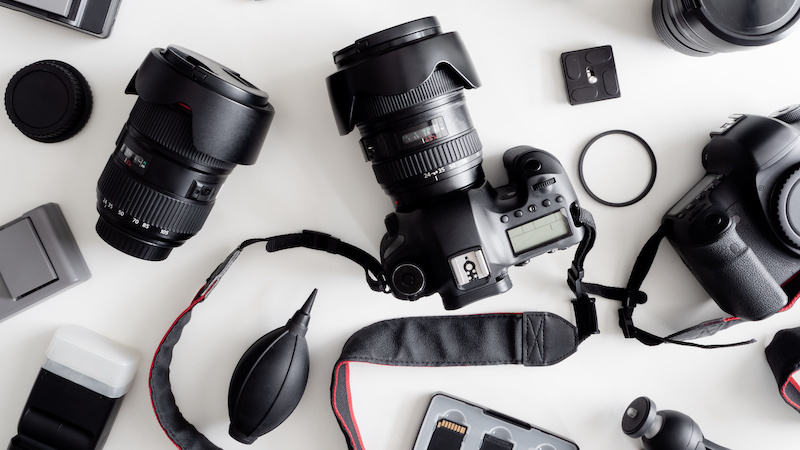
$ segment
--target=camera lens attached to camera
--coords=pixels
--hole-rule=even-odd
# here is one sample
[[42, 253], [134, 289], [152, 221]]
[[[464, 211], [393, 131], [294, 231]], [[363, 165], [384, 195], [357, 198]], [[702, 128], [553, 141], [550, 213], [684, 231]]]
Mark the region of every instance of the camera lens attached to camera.
[[361, 144], [366, 160], [371, 161], [377, 181], [391, 198], [396, 209], [410, 209], [438, 197], [477, 184], [483, 178], [481, 145], [467, 110], [463, 90], [480, 86], [476, 71], [457, 33], [442, 33], [436, 17], [428, 17], [393, 27], [357, 40], [354, 44], [334, 53], [333, 57], [338, 70], [327, 79], [329, 93], [340, 134], [348, 134], [357, 125], [362, 136]]
[[394, 202], [395, 212], [385, 219], [387, 230], [381, 244], [382, 265], [393, 294], [400, 299], [413, 300], [439, 292], [447, 309], [456, 309], [480, 299], [507, 291], [512, 286], [506, 270], [541, 254], [575, 245], [584, 238], [584, 228], [572, 216], [573, 207], [577, 209], [577, 198], [563, 167], [553, 155], [525, 145], [506, 151], [503, 158], [510, 184], [495, 189], [485, 180], [482, 168], [482, 147], [467, 110], [463, 89], [479, 87], [478, 76], [457, 33], [441, 33], [437, 18], [427, 17], [372, 34], [333, 54], [338, 71], [327, 78], [328, 91], [340, 134], [345, 135], [358, 126], [365, 159], [371, 161], [377, 181]]

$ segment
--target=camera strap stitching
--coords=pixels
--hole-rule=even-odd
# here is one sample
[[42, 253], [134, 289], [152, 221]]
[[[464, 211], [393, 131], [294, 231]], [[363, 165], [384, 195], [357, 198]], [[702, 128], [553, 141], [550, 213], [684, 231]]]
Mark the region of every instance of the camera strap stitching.
[[461, 316], [412, 317], [381, 321], [363, 328], [352, 335], [345, 344], [332, 374], [331, 391], [332, 407], [350, 450], [364, 450], [364, 444], [355, 418], [350, 383], [350, 366], [353, 362], [392, 366], [435, 367], [450, 367], [519, 364], [526, 366], [546, 366], [558, 363], [575, 352], [580, 342], [577, 328], [566, 320], [552, 313], [540, 312], [526, 312]]

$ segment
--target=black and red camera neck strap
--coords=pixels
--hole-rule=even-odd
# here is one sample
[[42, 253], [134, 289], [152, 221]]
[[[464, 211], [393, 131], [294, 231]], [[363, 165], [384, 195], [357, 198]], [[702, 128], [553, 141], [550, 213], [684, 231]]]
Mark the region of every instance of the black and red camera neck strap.
[[[544, 366], [557, 363], [574, 353], [585, 338], [597, 332], [597, 319], [593, 299], [589, 298], [582, 282], [584, 259], [593, 245], [596, 234], [592, 217], [587, 211], [574, 207], [573, 217], [577, 224], [585, 227], [585, 235], [577, 250], [568, 278], [569, 285], [578, 298], [574, 301], [577, 327], [555, 314], [539, 312], [482, 315], [402, 318], [376, 323], [354, 334], [346, 344], [341, 357], [334, 370], [331, 395], [334, 410], [351, 449], [363, 449], [352, 407], [349, 385], [349, 364], [355, 362], [402, 366], [427, 366], [431, 367], [518, 364], [529, 366]], [[175, 320], [156, 350], [150, 370], [149, 385], [153, 408], [161, 427], [177, 447], [186, 450], [220, 450], [183, 417], [175, 401], [169, 374], [173, 351], [191, 317], [192, 309], [206, 299], [245, 247], [265, 241], [268, 252], [300, 247], [324, 251], [344, 256], [364, 268], [368, 284], [374, 291], [389, 292], [380, 262], [364, 251], [323, 233], [305, 231], [301, 233], [247, 240], [237, 247], [212, 273], [184, 312]]]
[[[633, 321], [633, 313], [636, 306], [647, 302], [647, 296], [640, 289], [653, 263], [660, 244], [668, 233], [667, 225], [663, 224], [646, 243], [638, 256], [625, 289], [611, 288], [597, 284], [585, 283], [585, 288], [589, 293], [614, 300], [619, 300], [622, 304], [619, 310], [619, 324], [626, 338], [634, 338], [646, 345], [651, 346], [667, 343], [704, 348], [722, 348], [749, 344], [756, 341], [752, 340], [728, 344], [710, 345], [699, 344], [685, 341], [713, 335], [718, 332], [744, 321], [741, 317], [725, 317], [709, 320], [677, 332], [665, 337], [660, 337], [636, 327]], [[800, 297], [800, 277], [795, 277], [785, 283], [782, 287], [789, 297], [789, 303], [778, 312], [789, 310]]]
[[348, 444], [350, 450], [365, 450], [355, 417], [350, 386], [350, 365], [358, 362], [390, 366], [443, 367], [521, 364], [527, 366], [548, 366], [559, 362], [576, 352], [579, 341], [577, 328], [563, 318], [550, 313], [528, 312], [516, 314], [492, 314], [463, 316], [415, 317], [387, 320], [370, 325], [353, 334], [346, 343], [332, 375], [331, 396], [332, 407]]

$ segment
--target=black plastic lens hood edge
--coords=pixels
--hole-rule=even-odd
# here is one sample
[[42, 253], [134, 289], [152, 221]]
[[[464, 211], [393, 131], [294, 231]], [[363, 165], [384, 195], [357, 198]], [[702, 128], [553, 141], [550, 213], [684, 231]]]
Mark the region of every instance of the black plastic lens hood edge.
[[348, 66], [343, 67], [326, 79], [328, 91], [339, 133], [344, 136], [354, 130], [353, 115], [354, 107], [357, 97], [364, 94], [383, 96], [389, 96], [408, 92], [425, 82], [440, 65], [449, 66], [467, 89], [480, 87], [480, 81], [467, 51], [458, 33], [451, 32], [425, 38], [360, 61]]
[[264, 106], [242, 104], [197, 83], [176, 69], [163, 57], [161, 48], [155, 48], [150, 51], [125, 90], [126, 94], [134, 94], [151, 103], [166, 105], [182, 103], [191, 109], [193, 142], [196, 149], [205, 154], [224, 161], [238, 164], [251, 165], [256, 162], [274, 115], [274, 109], [269, 102]]

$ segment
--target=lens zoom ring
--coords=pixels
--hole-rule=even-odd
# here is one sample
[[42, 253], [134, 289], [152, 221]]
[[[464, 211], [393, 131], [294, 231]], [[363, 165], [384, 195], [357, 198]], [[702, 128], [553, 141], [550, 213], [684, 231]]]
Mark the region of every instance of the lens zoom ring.
[[436, 69], [428, 79], [415, 89], [401, 94], [390, 96], [378, 96], [374, 95], [359, 97], [356, 101], [354, 116], [354, 123], [358, 124], [369, 121], [390, 113], [402, 110], [420, 103], [463, 88], [462, 84], [450, 74], [449, 70], [441, 69]]
[[152, 226], [168, 230], [175, 233], [193, 235], [200, 230], [213, 207], [213, 203], [188, 203], [160, 193], [124, 173], [123, 169], [112, 163], [108, 164], [98, 182], [98, 190], [100, 194], [116, 205], [114, 209], [122, 209], [124, 213]]
[[472, 129], [469, 133], [438, 145], [394, 160], [372, 164], [378, 184], [388, 184], [415, 177], [435, 170], [480, 152], [481, 146], [476, 130]]
[[192, 130], [192, 123], [190, 114], [181, 112], [170, 107], [148, 102], [139, 98], [131, 111], [129, 122], [133, 127], [159, 145], [187, 159], [211, 168], [227, 170], [232, 170], [236, 164], [217, 159], [196, 150], [193, 143]]

